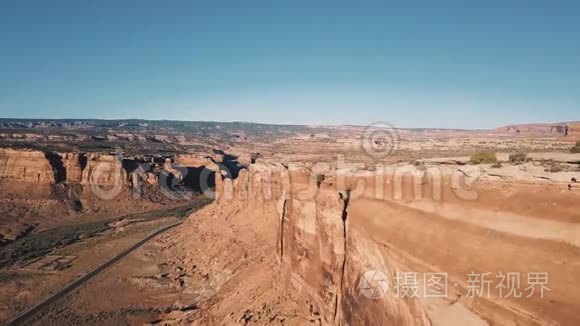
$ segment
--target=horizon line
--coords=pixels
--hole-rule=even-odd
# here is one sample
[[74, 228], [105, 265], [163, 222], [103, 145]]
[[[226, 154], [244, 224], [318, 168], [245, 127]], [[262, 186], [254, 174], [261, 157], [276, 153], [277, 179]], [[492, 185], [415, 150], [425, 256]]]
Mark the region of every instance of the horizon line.
[[[242, 121], [236, 120], [227, 121], [207, 120], [186, 120], [164, 119], [125, 118], [8, 118], [0, 117], [0, 120], [9, 120], [52, 121], [60, 120], [73, 121], [146, 121], [157, 122], [161, 121], [174, 122], [192, 122], [215, 123], [229, 123], [250, 124], [263, 125], [286, 126], [322, 127], [366, 127], [375, 123], [377, 123], [377, 121], [366, 124], [293, 124], [283, 123]], [[522, 125], [552, 125], [576, 123], [580, 123], [580, 121], [559, 121], [557, 122], [553, 122], [511, 123], [492, 128], [461, 128], [439, 127], [398, 127], [393, 125], [395, 129], [419, 129], [452, 130], [481, 131], [492, 130], [506, 127]]]

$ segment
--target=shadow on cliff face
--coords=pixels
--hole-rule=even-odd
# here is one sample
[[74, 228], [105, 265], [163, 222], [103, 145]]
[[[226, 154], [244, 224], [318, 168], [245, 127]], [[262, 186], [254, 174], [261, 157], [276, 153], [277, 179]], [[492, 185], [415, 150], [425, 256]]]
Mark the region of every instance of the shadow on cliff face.
[[210, 170], [206, 166], [194, 167], [186, 167], [173, 164], [172, 167], [177, 173], [169, 171], [161, 171], [159, 179], [161, 184], [171, 191], [184, 194], [188, 192], [201, 193], [206, 190], [215, 188], [215, 171]]
[[215, 172], [209, 169], [204, 166], [199, 167], [186, 167], [187, 173], [183, 179], [182, 182], [183, 185], [197, 192], [202, 192], [205, 187], [215, 188]]
[[212, 151], [217, 154], [222, 155], [222, 160], [221, 164], [218, 163], [222, 172], [225, 171], [225, 178], [236, 179], [238, 176], [240, 170], [248, 166], [243, 165], [238, 162], [238, 156], [233, 155], [225, 153], [223, 150], [215, 149]]
[[81, 171], [81, 172], [84, 171], [88, 163], [88, 157], [83, 153], [82, 152], [79, 156], [79, 163]]
[[45, 152], [45, 158], [48, 160], [51, 167], [54, 173], [55, 184], [56, 183], [58, 183], [66, 181], [67, 177], [66, 172], [66, 170], [63, 163], [62, 158], [60, 155], [54, 152]]
[[135, 159], [123, 159], [122, 162], [122, 167], [126, 172], [129, 175], [134, 172], [139, 168], [140, 164], [145, 162], [141, 162]]

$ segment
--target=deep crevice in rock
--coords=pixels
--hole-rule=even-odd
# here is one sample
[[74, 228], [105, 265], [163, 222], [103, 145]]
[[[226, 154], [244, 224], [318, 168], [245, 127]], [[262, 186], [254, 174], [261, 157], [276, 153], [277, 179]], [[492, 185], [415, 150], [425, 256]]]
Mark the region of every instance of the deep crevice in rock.
[[84, 153], [80, 153], [79, 156], [79, 163], [81, 171], [81, 174], [84, 171], [88, 163], [88, 158]]
[[[222, 150], [214, 149], [213, 152], [222, 156], [222, 161], [223, 162], [219, 163], [221, 171], [226, 171], [228, 176], [225, 178], [235, 179], [237, 178], [240, 170], [248, 167], [243, 165], [238, 162], [238, 156], [232, 155], [227, 153]], [[215, 160], [214, 163], [218, 163]]]
[[54, 152], [46, 152], [45, 157], [48, 161], [54, 173], [54, 175], [55, 183], [59, 183], [67, 180], [66, 170], [64, 166], [62, 158], [58, 153]]
[[131, 175], [134, 171], [136, 171], [139, 166], [141, 162], [135, 159], [122, 159], [122, 168], [126, 171], [127, 175]]
[[283, 200], [281, 217], [280, 226], [280, 242], [279, 240], [280, 248], [280, 262], [282, 263], [284, 252], [284, 228], [285, 224], [284, 223], [286, 212], [286, 206], [287, 200], [285, 197]]
[[341, 300], [343, 296], [344, 290], [344, 281], [347, 259], [347, 230], [346, 223], [348, 216], [348, 207], [350, 199], [351, 189], [346, 189], [345, 193], [339, 192], [339, 196], [342, 201], [343, 199], [343, 207], [341, 217], [343, 228], [343, 242], [344, 254], [342, 263], [341, 267], [340, 282], [339, 291], [336, 296], [334, 311], [334, 320], [338, 319], [339, 305], [339, 300]]

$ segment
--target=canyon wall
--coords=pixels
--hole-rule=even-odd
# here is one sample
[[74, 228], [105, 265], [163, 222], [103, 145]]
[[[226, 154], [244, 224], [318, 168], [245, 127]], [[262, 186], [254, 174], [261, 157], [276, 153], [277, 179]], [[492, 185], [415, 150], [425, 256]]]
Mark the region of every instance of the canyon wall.
[[[409, 166], [407, 175], [381, 175], [383, 182], [377, 186], [377, 176], [350, 171], [343, 181], [338, 180], [338, 172], [330, 171], [321, 180], [306, 169], [276, 165], [251, 165], [248, 170], [242, 170], [237, 180], [224, 179], [213, 214], [223, 214], [231, 207], [228, 219], [240, 218], [251, 232], [276, 232], [276, 240], [269, 240], [265, 247], [277, 257], [279, 270], [274, 274], [290, 293], [313, 303], [321, 324], [350, 325], [372, 324], [395, 325], [462, 325], [515, 324], [522, 325], [573, 324], [578, 321], [573, 308], [580, 297], [568, 284], [573, 284], [572, 276], [580, 272], [578, 266], [569, 263], [580, 257], [580, 244], [575, 237], [580, 231], [580, 216], [572, 208], [578, 196], [558, 184], [510, 183], [487, 176], [476, 188], [466, 187], [466, 193], [457, 194], [456, 183], [445, 172], [440, 180], [438, 174]], [[538, 292], [528, 297], [502, 297], [494, 283], [489, 296], [470, 293], [469, 273], [482, 273], [495, 276], [511, 272], [523, 273], [520, 292], [533, 285], [525, 277], [525, 272], [546, 272], [550, 277], [548, 299], [541, 297]], [[445, 276], [445, 296], [435, 293], [427, 297], [429, 275]], [[416, 287], [401, 287], [400, 276], [407, 274], [415, 275]], [[367, 185], [362, 189], [357, 189], [360, 184]]]
[[55, 175], [52, 167], [46, 157], [44, 152], [32, 150], [24, 150], [0, 149], [0, 177], [6, 177], [13, 180], [46, 184], [55, 182]]
[[119, 183], [123, 184], [127, 184], [127, 171], [123, 169], [122, 162], [120, 159], [113, 155], [87, 154], [87, 163], [86, 167], [82, 172], [81, 183], [84, 184], [109, 185], [114, 185]]
[[[0, 225], [0, 241], [12, 241], [34, 228], [68, 215], [99, 213], [108, 216], [158, 209], [166, 205], [184, 205], [208, 187], [210, 191], [216, 183], [215, 176], [219, 175], [217, 182], [221, 183], [222, 178], [218, 164], [207, 158], [191, 154], [180, 156], [134, 156], [128, 157], [106, 153], [90, 153], [45, 151], [16, 149], [0, 149]], [[213, 159], [220, 163], [220, 156]]]
[[[219, 171], [219, 157], [209, 158], [191, 154], [183, 155], [177, 155], [173, 158], [163, 157], [124, 157], [110, 154], [98, 153], [67, 153], [47, 152], [32, 150], [0, 149], [0, 176], [7, 181], [46, 184], [55, 184], [65, 182], [71, 184], [111, 186], [120, 184], [124, 187], [131, 187], [136, 183], [134, 178], [140, 178], [151, 185], [159, 185], [159, 173], [163, 170], [187, 178], [189, 182], [194, 183], [199, 176], [200, 172], [194, 169], [207, 169], [211, 171]], [[212, 174], [210, 184], [214, 183]]]

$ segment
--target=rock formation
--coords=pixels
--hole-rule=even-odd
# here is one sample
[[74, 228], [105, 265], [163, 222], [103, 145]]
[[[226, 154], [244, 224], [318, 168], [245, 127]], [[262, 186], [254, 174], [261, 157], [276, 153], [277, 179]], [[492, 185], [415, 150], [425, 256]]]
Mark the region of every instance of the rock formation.
[[500, 133], [513, 134], [525, 136], [525, 135], [532, 136], [554, 136], [563, 137], [568, 136], [573, 138], [580, 136], [580, 122], [564, 122], [560, 123], [555, 123], [551, 124], [547, 123], [509, 125], [491, 130], [495, 133]]
[[[54, 184], [62, 182], [110, 186], [119, 183], [125, 186], [130, 186], [134, 177], [138, 176], [151, 185], [157, 185], [159, 172], [163, 169], [181, 178], [186, 177], [189, 172], [192, 184], [195, 178], [199, 177], [200, 172], [195, 169], [214, 171], [220, 171], [221, 158], [209, 158], [192, 154], [182, 155], [177, 155], [173, 158], [169, 157], [126, 157], [102, 153], [77, 153], [69, 152], [65, 153], [47, 152], [32, 150], [0, 149], [0, 177], [7, 178], [15, 182], [27, 182], [49, 184]], [[213, 188], [213, 174], [210, 179]]]
[[[382, 188], [388, 195], [377, 199], [376, 175], [349, 170], [345, 180], [339, 181], [338, 171], [327, 171], [321, 183], [308, 170], [291, 166], [255, 164], [241, 170], [237, 179], [224, 179], [216, 202], [198, 213], [172, 235], [177, 262], [187, 273], [211, 274], [210, 286], [216, 293], [193, 314], [186, 312], [170, 316], [181, 323], [247, 322], [266, 322], [281, 318], [290, 324], [318, 323], [324, 325], [417, 325], [564, 324], [575, 319], [572, 307], [580, 297], [567, 284], [571, 274], [554, 260], [552, 254], [558, 251], [562, 260], [572, 259], [580, 253], [576, 236], [579, 225], [569, 222], [576, 214], [566, 209], [576, 199], [566, 192], [564, 198], [554, 191], [559, 185], [543, 185], [549, 190], [539, 191], [523, 187], [510, 197], [534, 197], [524, 203], [502, 199], [508, 185], [500, 185], [485, 175], [474, 198], [458, 193], [450, 174], [445, 171], [437, 184], [436, 173], [410, 167], [403, 175], [385, 174]], [[465, 279], [470, 272], [492, 272], [525, 271], [537, 265], [549, 272], [551, 289], [558, 292], [558, 306], [537, 298], [528, 300], [469, 297]], [[445, 275], [445, 296], [426, 297], [422, 294], [412, 295], [411, 289], [397, 286], [398, 278], [405, 273], [416, 273], [417, 291], [426, 291], [427, 275]], [[558, 216], [557, 220], [546, 219], [541, 210], [533, 214], [529, 205], [541, 209], [543, 200], [559, 201], [563, 206], [550, 206], [549, 210]], [[365, 293], [365, 283], [360, 280], [370, 273], [385, 278], [388, 286], [377, 292], [377, 279]], [[477, 173], [478, 167], [458, 167], [455, 174], [469, 178]], [[400, 196], [393, 195], [397, 181], [403, 182]], [[192, 290], [185, 285], [184, 291], [198, 291], [201, 285], [196, 282]], [[365, 192], [355, 188], [363, 181], [368, 186]], [[419, 175], [418, 182], [408, 181], [405, 176]], [[440, 196], [433, 195], [436, 189], [442, 190]]]
[[43, 152], [31, 150], [0, 149], [0, 177], [7, 177], [17, 181], [23, 181], [37, 183], [55, 183], [55, 176], [53, 168]]
[[87, 163], [87, 159], [85, 155], [80, 153], [62, 153], [62, 159], [63, 163], [66, 170], [66, 182], [82, 182], [82, 173]]
[[118, 183], [127, 184], [127, 173], [123, 168], [121, 159], [113, 155], [87, 154], [87, 163], [86, 167], [82, 172], [81, 184], [89, 184], [106, 185], [115, 185]]

